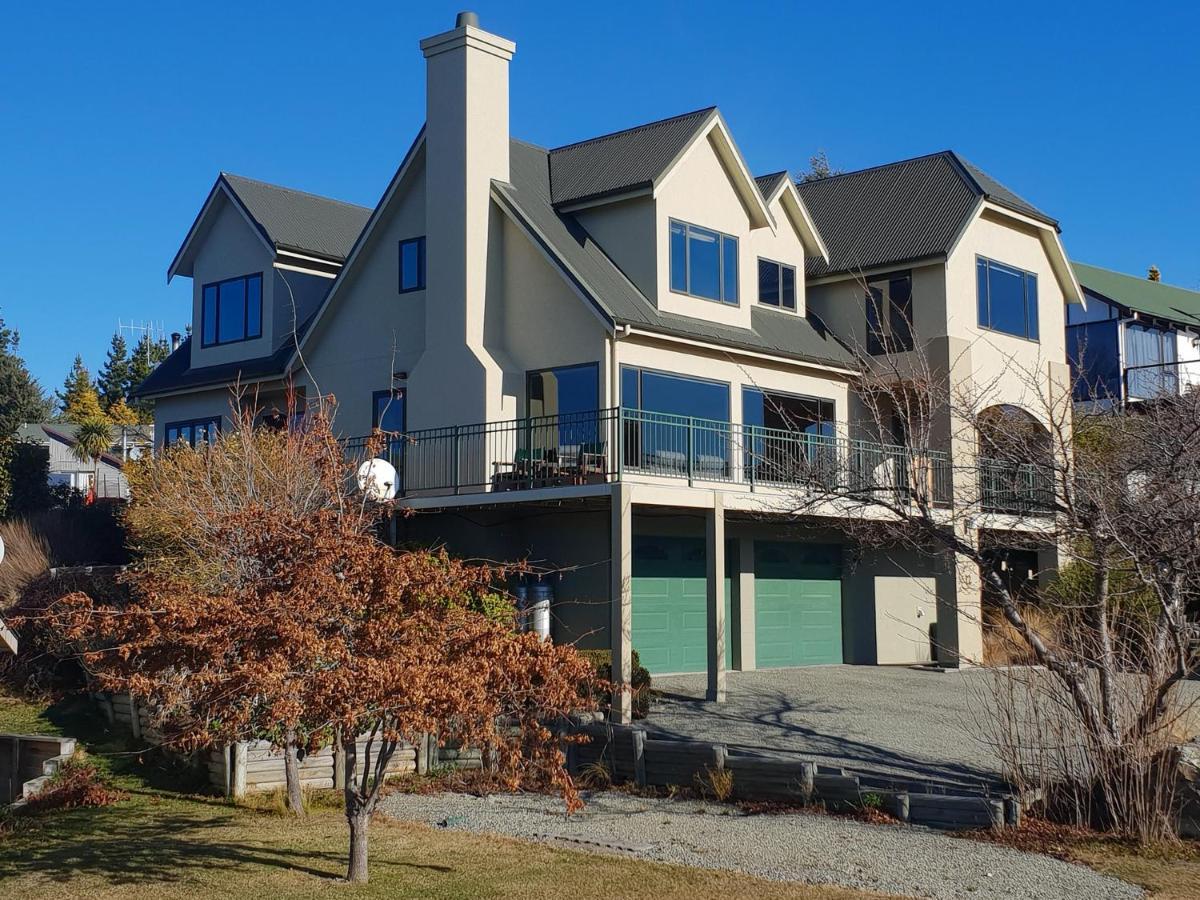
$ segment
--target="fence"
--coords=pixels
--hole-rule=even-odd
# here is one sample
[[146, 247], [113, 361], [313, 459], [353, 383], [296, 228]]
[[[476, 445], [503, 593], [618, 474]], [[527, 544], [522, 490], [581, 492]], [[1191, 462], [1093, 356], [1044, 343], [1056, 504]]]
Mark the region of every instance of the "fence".
[[[205, 775], [208, 784], [231, 797], [241, 797], [248, 793], [271, 791], [285, 786], [284, 753], [266, 741], [248, 741], [196, 753], [191, 760]], [[439, 746], [436, 737], [429, 735], [414, 745], [404, 744], [398, 748], [389, 763], [387, 772], [392, 775], [413, 772], [424, 774], [437, 767], [476, 768], [483, 766], [480, 751]], [[151, 712], [144, 704], [136, 702], [127, 694], [94, 694], [94, 699], [110, 723], [128, 730], [133, 737], [151, 744], [162, 744], [162, 735], [154, 730]], [[314, 789], [339, 788], [345, 785], [344, 763], [332, 747], [327, 746], [305, 756], [299, 766], [302, 786]], [[363, 759], [366, 751], [367, 735], [361, 735], [357, 743], [358, 759]]]
[[[606, 410], [414, 431], [385, 439], [378, 453], [398, 469], [398, 494], [413, 495], [478, 491], [505, 491], [598, 483], [635, 475], [743, 485], [752, 490], [757, 486], [785, 487], [810, 485], [865, 494], [882, 491], [908, 498], [919, 495], [940, 506], [951, 502], [951, 467], [948, 453], [918, 452], [904, 447], [850, 439], [824, 433], [772, 428], [628, 409]], [[344, 442], [350, 458], [364, 458], [370, 438], [360, 437]]]
[[568, 768], [576, 775], [602, 765], [615, 781], [630, 782], [640, 786], [692, 786], [719, 781], [719, 774], [726, 774], [733, 799], [767, 801], [799, 805], [820, 804], [831, 810], [848, 811], [872, 807], [884, 809], [900, 821], [948, 830], [998, 828], [1019, 824], [1023, 806], [1022, 799], [1010, 795], [994, 796], [985, 788], [974, 790], [965, 787], [851, 773], [797, 758], [766, 757], [731, 753], [726, 746], [702, 741], [683, 741], [657, 737], [638, 727], [588, 723], [575, 729], [591, 737], [590, 743], [568, 745]]
[[978, 464], [981, 504], [986, 511], [1027, 515], [1049, 514], [1054, 511], [1055, 499], [1053, 472], [1050, 468], [1032, 463], [1018, 463], [1002, 460], [981, 458]]

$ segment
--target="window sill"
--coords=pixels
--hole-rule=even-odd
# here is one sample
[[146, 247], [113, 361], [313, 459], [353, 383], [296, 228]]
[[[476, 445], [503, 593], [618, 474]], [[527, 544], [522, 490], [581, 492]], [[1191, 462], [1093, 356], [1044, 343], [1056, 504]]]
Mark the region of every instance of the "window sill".
[[669, 293], [676, 296], [691, 299], [695, 299], [717, 304], [721, 306], [732, 308], [737, 308], [741, 306], [740, 301], [730, 301], [711, 298], [686, 292], [679, 291], [673, 288], [669, 288]]
[[992, 335], [998, 335], [1022, 341], [1028, 343], [1036, 344], [1040, 345], [1040, 338], [1033, 338], [1004, 331], [977, 324], [977, 328], [982, 332]]

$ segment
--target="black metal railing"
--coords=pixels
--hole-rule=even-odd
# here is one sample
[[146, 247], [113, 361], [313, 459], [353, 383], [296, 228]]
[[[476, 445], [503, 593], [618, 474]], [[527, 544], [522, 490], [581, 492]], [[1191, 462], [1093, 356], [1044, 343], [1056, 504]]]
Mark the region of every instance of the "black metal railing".
[[[397, 467], [398, 493], [411, 496], [486, 491], [508, 491], [590, 484], [618, 480], [630, 474], [711, 483], [782, 488], [805, 486], [845, 495], [889, 492], [908, 500], [920, 497], [935, 505], [948, 505], [951, 499], [951, 466], [947, 453], [917, 452], [903, 447], [849, 439], [827, 434], [767, 428], [700, 418], [626, 409], [605, 410], [422, 430], [386, 438], [377, 454]], [[347, 439], [346, 452], [352, 458], [364, 457], [369, 438]]]
[[1177, 396], [1191, 388], [1200, 385], [1200, 360], [1181, 360], [1167, 362], [1127, 366], [1123, 369], [1124, 391], [1125, 398], [1132, 401], [1151, 400]]
[[1019, 463], [1011, 461], [982, 458], [978, 460], [979, 491], [983, 509], [990, 512], [1027, 515], [1047, 515], [1053, 512], [1055, 504], [1054, 479], [1053, 470], [1047, 466], [1030, 463]]

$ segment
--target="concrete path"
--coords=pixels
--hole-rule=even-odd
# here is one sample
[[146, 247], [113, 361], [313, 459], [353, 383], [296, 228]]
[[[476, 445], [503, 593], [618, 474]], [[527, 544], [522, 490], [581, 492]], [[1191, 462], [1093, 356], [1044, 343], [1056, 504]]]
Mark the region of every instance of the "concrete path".
[[[393, 817], [443, 827], [506, 835], [581, 850], [622, 853], [638, 858], [703, 868], [736, 870], [774, 880], [838, 885], [895, 895], [953, 900], [968, 897], [978, 900], [1062, 900], [1125, 900], [1142, 896], [1141, 890], [1093, 871], [1046, 857], [945, 835], [917, 827], [872, 826], [833, 817], [806, 814], [746, 815], [731, 806], [700, 802], [641, 798], [615, 793], [585, 795], [585, 810], [566, 818], [561, 799], [539, 795], [495, 795], [483, 798], [459, 794], [393, 795], [384, 800], [380, 810]], [[602, 864], [597, 865], [597, 896], [603, 896]]]
[[705, 675], [656, 677], [652, 687], [663, 695], [654, 700], [646, 727], [678, 738], [721, 742], [740, 752], [782, 755], [797, 754], [821, 763], [865, 771], [973, 785], [996, 784], [999, 778], [998, 764], [985, 742], [986, 727], [980, 714], [991, 674], [981, 669], [941, 674], [902, 668], [844, 666], [823, 666], [728, 674], [727, 701], [721, 705], [704, 701]]

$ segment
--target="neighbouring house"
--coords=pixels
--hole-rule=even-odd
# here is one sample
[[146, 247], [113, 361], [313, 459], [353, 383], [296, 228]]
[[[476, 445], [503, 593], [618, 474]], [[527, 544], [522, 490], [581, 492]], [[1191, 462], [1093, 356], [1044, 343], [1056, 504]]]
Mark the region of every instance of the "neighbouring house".
[[1174, 395], [1200, 384], [1200, 292], [1194, 291], [1085, 264], [1072, 263], [1085, 295], [1086, 306], [1071, 307], [1067, 317], [1067, 350], [1075, 382], [1075, 401], [1089, 405], [1108, 406]]
[[[707, 672], [711, 697], [723, 696], [726, 671], [830, 663], [896, 664], [980, 658], [980, 579], [951, 560], [853, 545], [834, 510], [798, 523], [778, 509], [789, 486], [770, 461], [827, 459], [834, 468], [902, 490], [903, 432], [874, 434], [852, 389], [858, 345], [875, 355], [926, 352], [960, 382], [999, 383], [1006, 408], [1024, 408], [1032, 428], [1045, 428], [1030, 387], [1012, 374], [1012, 359], [1052, 383], [1066, 386], [1065, 309], [1082, 298], [1054, 220], [951, 151], [797, 185], [786, 171], [754, 176], [715, 106], [547, 150], [509, 134], [509, 68], [516, 46], [462, 14], [453, 30], [420, 41], [427, 63], [427, 117], [373, 210], [227, 174], [219, 175], [167, 273], [193, 279], [192, 336], [145, 380], [138, 393], [156, 401], [156, 441], [204, 443], [226, 426], [231, 409], [248, 406], [261, 415], [300, 415], [304, 398], [335, 397], [335, 427], [353, 449], [375, 427], [403, 434], [386, 451], [398, 470], [399, 540], [438, 543], [474, 557], [533, 560], [556, 574], [528, 588], [533, 598], [550, 597], [552, 639], [613, 650], [615, 678], [629, 675], [631, 647], [653, 673]], [[951, 458], [989, 472], [985, 436], [969, 440], [947, 421], [936, 423], [946, 449], [926, 464], [940, 497], [950, 503]], [[994, 541], [1030, 520], [1006, 514], [1036, 498], [997, 490], [988, 502]], [[1056, 551], [1050, 543], [1036, 552], [1044, 570], [1053, 566]]]
[[51, 486], [63, 486], [86, 494], [90, 492], [98, 499], [123, 499], [128, 497], [128, 484], [123, 473], [124, 463], [152, 451], [154, 438], [153, 426], [111, 426], [111, 441], [109, 450], [100, 457], [99, 461], [81, 460], [75, 455], [75, 434], [78, 426], [70, 423], [27, 423], [18, 427], [16, 440], [45, 447], [48, 455], [48, 481]]

